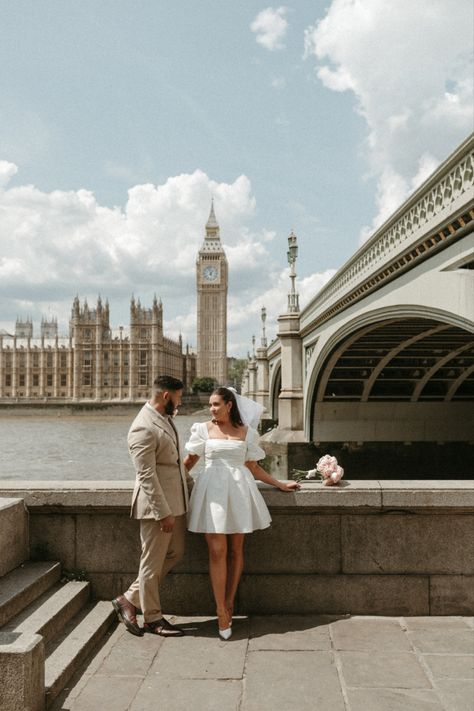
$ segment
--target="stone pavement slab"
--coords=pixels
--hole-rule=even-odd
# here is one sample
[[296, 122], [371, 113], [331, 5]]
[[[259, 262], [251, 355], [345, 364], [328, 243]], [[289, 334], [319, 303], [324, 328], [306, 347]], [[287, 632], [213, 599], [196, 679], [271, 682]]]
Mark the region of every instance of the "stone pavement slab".
[[407, 635], [414, 648], [422, 653], [428, 653], [433, 652], [442, 653], [465, 654], [474, 654], [474, 631], [470, 630], [440, 630], [425, 630], [414, 632], [408, 632]]
[[449, 711], [471, 711], [474, 707], [474, 680], [467, 681], [459, 680], [446, 680], [437, 684], [437, 689], [441, 699], [445, 705], [445, 708]]
[[402, 652], [383, 653], [363, 652], [339, 652], [342, 665], [342, 670], [347, 686], [356, 687], [420, 688], [429, 688], [431, 685], [414, 653]]
[[444, 616], [435, 617], [431, 616], [422, 616], [420, 617], [404, 617], [401, 621], [402, 627], [410, 631], [427, 630], [431, 631], [442, 630], [462, 630], [466, 631], [467, 628], [472, 627], [471, 619], [466, 617]]
[[413, 651], [406, 634], [397, 620], [393, 620], [370, 618], [350, 618], [332, 623], [330, 627], [334, 648], [338, 650], [355, 651], [371, 651], [382, 650], [386, 653], [393, 651]]
[[331, 650], [331, 642], [328, 623], [335, 618], [307, 615], [309, 616], [280, 616], [252, 617], [250, 621], [250, 634], [249, 651], [266, 650]]
[[473, 711], [474, 648], [470, 643], [474, 638], [471, 618], [344, 617], [312, 615], [236, 617], [233, 637], [225, 643], [218, 638], [216, 618], [203, 617], [172, 618], [186, 630], [186, 637], [167, 639], [148, 634], [141, 638], [131, 636], [121, 624], [110, 634], [106, 643], [71, 681], [49, 711], [199, 711], [374, 711]]
[[474, 679], [474, 655], [467, 656], [457, 655], [445, 655], [441, 654], [433, 655], [423, 655], [422, 659], [428, 667], [432, 675], [435, 680], [454, 679], [459, 679], [470, 680]]
[[242, 702], [241, 711], [295, 711], [316, 711], [344, 711], [345, 707], [337, 670], [332, 653], [321, 651], [255, 651], [248, 654], [246, 669], [246, 680]]
[[106, 677], [98, 676], [92, 676], [88, 681], [75, 701], [72, 707], [75, 711], [96, 711], [108, 709], [114, 709], [114, 711], [128, 711], [129, 707], [143, 682], [142, 678], [136, 677], [120, 676], [114, 677], [112, 681]]
[[198, 618], [195, 622], [185, 621], [185, 618], [177, 618], [177, 622], [186, 630], [186, 637], [168, 639], [151, 666], [150, 673], [158, 675], [162, 679], [242, 679], [248, 642], [248, 620], [236, 621], [231, 643], [219, 639], [217, 632], [217, 623], [215, 618]]
[[157, 676], [147, 676], [128, 711], [182, 711], [239, 711], [242, 693], [242, 681], [238, 680], [189, 679], [165, 680]]
[[426, 689], [381, 689], [349, 689], [347, 693], [350, 711], [445, 711], [444, 707], [441, 703], [437, 695], [434, 691]]

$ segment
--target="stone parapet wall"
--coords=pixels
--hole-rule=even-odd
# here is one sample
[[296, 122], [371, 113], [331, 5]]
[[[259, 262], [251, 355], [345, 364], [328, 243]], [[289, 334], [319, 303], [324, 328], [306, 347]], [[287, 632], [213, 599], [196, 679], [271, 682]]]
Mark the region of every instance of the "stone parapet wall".
[[[239, 613], [338, 613], [396, 615], [465, 615], [474, 613], [474, 483], [467, 481], [360, 481], [342, 483], [338, 488], [326, 488], [317, 483], [306, 483], [297, 494], [283, 494], [277, 490], [261, 487], [274, 521], [271, 528], [247, 536], [245, 572], [239, 591], [238, 608]], [[24, 498], [30, 517], [30, 554], [40, 559], [60, 560], [65, 570], [77, 575], [85, 574], [92, 584], [95, 597], [107, 599], [124, 590], [136, 574], [140, 552], [139, 523], [128, 516], [132, 489], [132, 482], [22, 482], [0, 481], [0, 496]], [[164, 595], [165, 610], [170, 613], [191, 614], [213, 614], [214, 608], [207, 572], [207, 551], [203, 536], [189, 533], [185, 558], [166, 579]]]

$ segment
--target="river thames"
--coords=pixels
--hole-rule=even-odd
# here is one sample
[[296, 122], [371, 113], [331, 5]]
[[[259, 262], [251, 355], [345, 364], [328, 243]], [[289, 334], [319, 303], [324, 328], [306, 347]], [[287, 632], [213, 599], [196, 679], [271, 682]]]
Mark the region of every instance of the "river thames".
[[[125, 414], [105, 414], [95, 413], [81, 414], [41, 413], [33, 411], [8, 415], [4, 411], [0, 413], [0, 479], [19, 480], [133, 480], [135, 475], [127, 447], [127, 434], [138, 408]], [[194, 415], [179, 415], [173, 420], [179, 432], [182, 452], [189, 435], [192, 422], [208, 420], [208, 413], [204, 410]]]

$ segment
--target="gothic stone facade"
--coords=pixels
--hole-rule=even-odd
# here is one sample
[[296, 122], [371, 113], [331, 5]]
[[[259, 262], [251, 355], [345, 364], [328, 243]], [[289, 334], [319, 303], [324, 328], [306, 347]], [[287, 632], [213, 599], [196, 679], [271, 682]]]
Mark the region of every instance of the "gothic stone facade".
[[132, 297], [130, 307], [130, 335], [124, 335], [122, 328], [114, 335], [109, 327], [109, 305], [98, 299], [96, 308], [91, 309], [85, 301], [82, 307], [77, 297], [73, 301], [68, 338], [58, 337], [57, 320], [42, 321], [40, 338], [33, 338], [33, 325], [31, 321], [17, 321], [14, 335], [0, 332], [0, 399], [7, 402], [14, 400], [103, 401], [139, 401], [148, 398], [153, 379], [162, 372], [184, 380], [186, 391], [190, 391], [196, 372], [196, 357], [187, 349], [183, 354], [182, 340], [174, 341], [163, 334], [163, 306], [155, 297], [151, 308], [145, 308]]

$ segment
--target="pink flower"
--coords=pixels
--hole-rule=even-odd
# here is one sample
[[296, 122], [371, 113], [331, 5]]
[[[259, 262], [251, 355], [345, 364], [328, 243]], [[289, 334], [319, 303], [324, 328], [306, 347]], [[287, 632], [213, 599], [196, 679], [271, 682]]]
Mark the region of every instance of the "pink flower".
[[332, 473], [330, 478], [334, 484], [337, 484], [342, 478], [344, 474], [344, 470], [341, 466], [337, 466], [335, 471]]
[[323, 478], [329, 478], [333, 472], [337, 469], [338, 465], [336, 457], [331, 456], [327, 454], [320, 458], [317, 464], [316, 468]]

